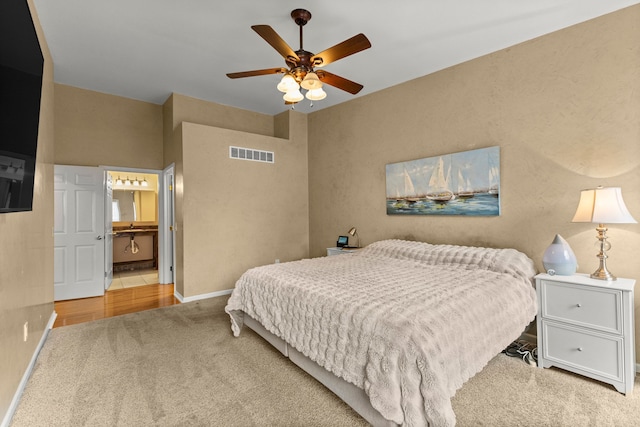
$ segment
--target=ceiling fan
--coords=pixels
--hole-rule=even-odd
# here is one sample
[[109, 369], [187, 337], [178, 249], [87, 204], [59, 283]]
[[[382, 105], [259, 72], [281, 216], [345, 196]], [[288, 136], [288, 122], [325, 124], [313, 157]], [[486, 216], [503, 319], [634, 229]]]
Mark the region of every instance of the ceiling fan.
[[296, 9], [291, 12], [291, 17], [299, 27], [300, 39], [300, 50], [294, 51], [269, 25], [255, 25], [250, 27], [284, 57], [287, 68], [282, 67], [232, 73], [227, 73], [228, 77], [233, 79], [272, 74], [285, 74], [278, 86], [278, 90], [285, 93], [283, 97], [285, 104], [294, 104], [304, 99], [299, 87], [307, 90], [306, 97], [312, 101], [324, 99], [327, 95], [322, 89], [323, 83], [356, 95], [363, 87], [362, 85], [324, 70], [315, 70], [338, 60], [372, 47], [371, 43], [363, 33], [359, 34], [317, 54], [304, 50], [303, 45], [303, 27], [311, 18], [311, 13], [304, 9]]

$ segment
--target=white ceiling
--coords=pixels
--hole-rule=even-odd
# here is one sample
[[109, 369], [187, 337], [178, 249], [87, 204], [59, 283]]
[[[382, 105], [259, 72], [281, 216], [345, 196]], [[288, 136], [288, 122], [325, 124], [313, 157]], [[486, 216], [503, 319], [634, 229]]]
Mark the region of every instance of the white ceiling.
[[[304, 28], [304, 49], [316, 53], [362, 32], [371, 40], [372, 48], [325, 66], [325, 70], [365, 85], [357, 96], [362, 96], [599, 16], [640, 2], [636, 0], [404, 0], [374, 2], [369, 0], [271, 0], [34, 0], [54, 62], [55, 82], [159, 104], [173, 92], [223, 104], [272, 115], [288, 109], [275, 87], [281, 76], [271, 75], [230, 80], [225, 73], [286, 66], [282, 57], [249, 27], [256, 24], [268, 24], [295, 50], [300, 49], [298, 28], [289, 15], [294, 8], [308, 9], [314, 16]], [[312, 109], [306, 100], [295, 106], [298, 111], [309, 112], [353, 99], [353, 95], [329, 86], [326, 100], [317, 101]]]

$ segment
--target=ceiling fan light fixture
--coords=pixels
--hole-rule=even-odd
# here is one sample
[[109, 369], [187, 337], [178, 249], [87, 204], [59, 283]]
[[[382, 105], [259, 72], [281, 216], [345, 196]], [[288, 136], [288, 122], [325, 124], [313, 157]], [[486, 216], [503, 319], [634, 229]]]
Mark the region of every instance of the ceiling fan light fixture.
[[315, 89], [320, 88], [322, 87], [322, 83], [319, 79], [316, 73], [312, 72], [308, 72], [302, 81], [300, 85], [303, 88], [307, 90], [311, 90]]
[[276, 87], [279, 91], [284, 93], [283, 98], [286, 104], [294, 104], [306, 98], [300, 90], [301, 86], [306, 92], [307, 98], [312, 101], [324, 99], [327, 94], [319, 89], [326, 84], [355, 95], [362, 89], [362, 85], [326, 71], [321, 71], [320, 78], [314, 71], [314, 67], [321, 67], [370, 48], [371, 44], [365, 35], [361, 33], [316, 54], [303, 49], [303, 28], [311, 18], [311, 13], [304, 9], [296, 9], [291, 12], [291, 17], [299, 28], [300, 47], [296, 50], [292, 49], [273, 28], [268, 25], [254, 25], [250, 27], [283, 57], [287, 68], [279, 67], [231, 73], [227, 73], [227, 77], [232, 79], [275, 74], [284, 74]]
[[300, 90], [296, 88], [285, 93], [283, 97], [283, 99], [287, 102], [295, 103], [300, 101], [304, 99], [304, 97]]
[[282, 92], [285, 93], [289, 92], [293, 90], [298, 90], [300, 86], [299, 85], [295, 79], [291, 74], [285, 74], [282, 78], [280, 82], [277, 86], [277, 89]]
[[320, 87], [317, 88], [309, 90], [306, 94], [306, 98], [312, 101], [318, 101], [326, 98], [327, 95], [325, 91]]

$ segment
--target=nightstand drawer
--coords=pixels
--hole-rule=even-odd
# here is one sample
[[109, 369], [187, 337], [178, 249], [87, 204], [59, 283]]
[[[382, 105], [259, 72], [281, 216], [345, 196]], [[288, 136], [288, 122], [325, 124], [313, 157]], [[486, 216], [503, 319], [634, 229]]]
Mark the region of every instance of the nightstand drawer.
[[601, 376], [617, 381], [623, 381], [624, 368], [623, 349], [623, 339], [596, 333], [585, 332], [585, 330], [544, 321], [543, 328], [544, 342], [543, 346], [544, 358], [567, 365], [572, 368]]
[[591, 287], [543, 280], [540, 283], [542, 287], [542, 298], [541, 305], [543, 318], [568, 322], [578, 325], [613, 333], [622, 334], [622, 294], [621, 290]]

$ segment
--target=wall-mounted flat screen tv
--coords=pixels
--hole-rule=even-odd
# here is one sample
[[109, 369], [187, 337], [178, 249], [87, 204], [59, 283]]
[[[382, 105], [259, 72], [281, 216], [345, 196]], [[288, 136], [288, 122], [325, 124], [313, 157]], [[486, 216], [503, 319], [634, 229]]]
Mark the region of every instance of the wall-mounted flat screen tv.
[[26, 0], [0, 1], [0, 213], [27, 211], [32, 210], [41, 97], [43, 68], [44, 60], [28, 5]]

